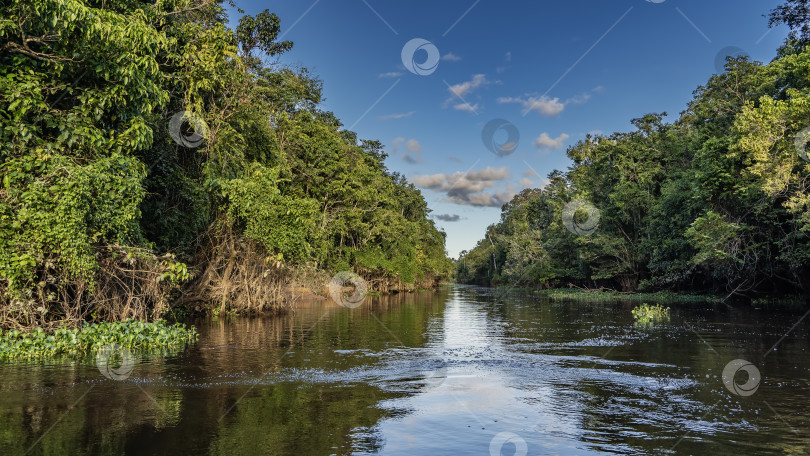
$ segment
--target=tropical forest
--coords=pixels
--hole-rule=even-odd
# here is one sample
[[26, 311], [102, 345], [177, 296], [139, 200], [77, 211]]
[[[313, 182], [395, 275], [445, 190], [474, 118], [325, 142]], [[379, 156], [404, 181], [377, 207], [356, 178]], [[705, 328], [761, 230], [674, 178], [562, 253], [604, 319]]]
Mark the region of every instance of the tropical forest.
[[388, 2], [380, 0], [5, 0], [0, 3], [0, 455], [509, 455], [810, 455], [810, 358], [810, 0], [585, 0], [577, 2], [479, 0]]

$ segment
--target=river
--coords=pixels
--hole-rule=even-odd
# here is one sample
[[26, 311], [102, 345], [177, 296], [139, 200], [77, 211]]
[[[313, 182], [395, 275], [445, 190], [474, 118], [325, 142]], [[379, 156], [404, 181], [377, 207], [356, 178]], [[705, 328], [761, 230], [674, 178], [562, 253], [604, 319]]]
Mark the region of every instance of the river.
[[633, 303], [592, 303], [551, 301], [526, 291], [501, 291], [467, 286], [449, 286], [435, 292], [369, 298], [358, 308], [346, 308], [329, 301], [304, 304], [287, 316], [271, 318], [205, 320], [198, 323], [200, 342], [178, 354], [140, 359], [124, 375], [106, 375], [92, 362], [59, 362], [0, 365], [0, 455], [46, 455], [130, 454], [135, 455], [316, 455], [375, 454], [398, 455], [809, 454], [810, 333], [804, 311], [701, 305], [673, 306], [671, 322], [654, 328], [635, 327], [631, 313]]

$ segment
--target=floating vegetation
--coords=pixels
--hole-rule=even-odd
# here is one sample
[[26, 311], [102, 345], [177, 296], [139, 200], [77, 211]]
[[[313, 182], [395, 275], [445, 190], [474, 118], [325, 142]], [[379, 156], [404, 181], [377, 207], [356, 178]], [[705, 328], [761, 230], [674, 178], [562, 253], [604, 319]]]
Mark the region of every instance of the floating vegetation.
[[541, 290], [537, 291], [538, 294], [554, 300], [569, 300], [593, 302], [611, 302], [622, 301], [639, 302], [652, 301], [668, 303], [717, 303], [722, 301], [721, 297], [709, 295], [684, 294], [669, 292], [643, 293], [623, 293], [614, 291], [588, 290], [569, 288], [567, 289], [557, 289]]
[[634, 308], [632, 312], [636, 325], [643, 326], [649, 326], [670, 321], [670, 307], [664, 307], [659, 304], [652, 306], [647, 303], [641, 305]]
[[51, 332], [47, 332], [39, 328], [31, 332], [26, 333], [15, 330], [5, 331], [0, 330], [0, 361], [36, 359], [60, 357], [82, 357], [92, 354], [105, 347], [116, 346], [135, 352], [148, 353], [158, 353], [175, 352], [196, 341], [198, 337], [197, 329], [179, 324], [170, 325], [162, 321], [147, 323], [134, 320], [129, 320], [122, 322], [89, 323], [78, 329], [69, 329], [63, 326]]
[[780, 309], [802, 309], [810, 307], [810, 299], [802, 295], [794, 295], [776, 296], [771, 295], [767, 296], [761, 297], [752, 300], [752, 306], [757, 307]]

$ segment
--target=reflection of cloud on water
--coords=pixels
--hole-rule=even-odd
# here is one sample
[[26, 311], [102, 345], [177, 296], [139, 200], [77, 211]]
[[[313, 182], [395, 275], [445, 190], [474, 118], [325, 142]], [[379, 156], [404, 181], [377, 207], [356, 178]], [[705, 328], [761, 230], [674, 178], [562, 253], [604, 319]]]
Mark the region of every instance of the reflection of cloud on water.
[[477, 347], [483, 347], [494, 348], [500, 345], [499, 339], [502, 332], [497, 323], [490, 321], [483, 306], [479, 304], [471, 305], [459, 299], [453, 299], [447, 302], [443, 316], [444, 330], [443, 334], [444, 338], [442, 344], [445, 349]]
[[[447, 377], [439, 387], [422, 390], [413, 396], [386, 401], [380, 406], [393, 410], [410, 410], [414, 411], [379, 423], [380, 434], [386, 436], [385, 454], [442, 454], [451, 449], [458, 454], [486, 454], [493, 437], [502, 432], [511, 432], [524, 437], [531, 453], [537, 453], [538, 442], [558, 442], [560, 434], [573, 437], [564, 446], [571, 445], [581, 432], [579, 411], [571, 407], [571, 399], [560, 395], [551, 384], [537, 385], [534, 381], [528, 389], [525, 380], [512, 376], [522, 370], [529, 370], [537, 377], [542, 377], [540, 369], [548, 362], [540, 359], [527, 360], [502, 345], [503, 329], [499, 322], [492, 319], [486, 306], [479, 302], [468, 302], [454, 292], [454, 298], [447, 302], [440, 327], [430, 328], [428, 339], [433, 350], [441, 352], [447, 363]], [[568, 407], [565, 414], [559, 413], [562, 407]]]
[[[556, 449], [564, 453], [576, 450], [577, 436], [581, 433], [579, 412], [571, 409], [563, 416], [556, 409], [571, 400], [560, 396], [550, 386], [527, 391], [507, 385], [500, 377], [488, 377], [483, 373], [452, 376], [439, 388], [404, 399], [391, 400], [379, 405], [392, 410], [413, 410], [413, 412], [379, 423], [378, 428], [386, 441], [384, 454], [444, 454], [450, 450], [457, 454], [486, 454], [494, 436], [502, 432], [512, 432], [524, 438], [529, 447], [529, 454], [537, 454], [538, 447], [548, 448], [548, 444], [554, 443]], [[549, 407], [556, 402], [557, 407]]]

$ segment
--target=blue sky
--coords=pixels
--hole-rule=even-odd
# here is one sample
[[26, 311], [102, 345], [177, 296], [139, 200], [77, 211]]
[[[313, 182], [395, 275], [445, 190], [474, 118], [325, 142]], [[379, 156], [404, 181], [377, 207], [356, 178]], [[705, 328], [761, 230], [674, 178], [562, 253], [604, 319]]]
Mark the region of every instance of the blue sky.
[[[783, 27], [768, 31], [766, 15], [780, 0], [589, 0], [571, 1], [421, 0], [402, 2], [375, 0], [296, 0], [274, 1], [237, 0], [237, 5], [251, 15], [267, 9], [281, 17], [283, 39], [295, 42], [294, 49], [280, 58], [280, 64], [307, 67], [324, 80], [324, 109], [332, 111], [361, 138], [378, 139], [387, 146], [389, 169], [402, 173], [422, 190], [439, 226], [447, 232], [447, 250], [452, 257], [475, 246], [489, 225], [499, 220], [501, 204], [523, 188], [542, 186], [547, 173], [570, 166], [564, 150], [590, 132], [607, 133], [632, 130], [630, 120], [651, 112], [668, 112], [670, 121], [684, 109], [694, 90], [716, 72], [716, 58], [735, 47], [759, 61], [770, 62], [788, 31]], [[503, 147], [508, 153], [491, 153], [481, 136], [488, 124], [495, 126], [489, 148]], [[403, 48], [415, 38], [424, 44], [412, 58], [403, 58]], [[438, 65], [420, 69], [437, 51]], [[239, 15], [232, 9], [231, 21]]]

